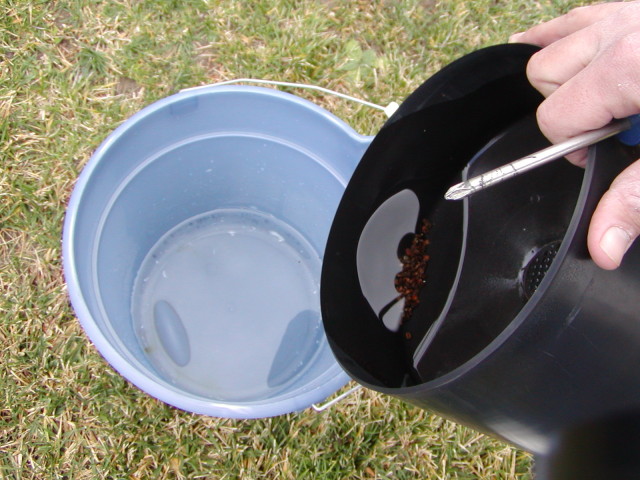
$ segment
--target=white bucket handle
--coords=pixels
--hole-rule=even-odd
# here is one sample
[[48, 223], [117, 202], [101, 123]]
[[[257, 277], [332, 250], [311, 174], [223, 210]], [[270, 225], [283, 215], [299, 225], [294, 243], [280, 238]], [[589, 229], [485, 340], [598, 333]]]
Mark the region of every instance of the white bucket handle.
[[218, 82], [210, 85], [188, 88], [181, 91], [190, 91], [211, 86], [218, 86], [245, 83], [263, 84], [276, 86], [308, 89], [318, 91], [327, 94], [332, 95], [376, 109], [383, 111], [390, 118], [400, 105], [396, 102], [391, 102], [386, 107], [351, 96], [322, 87], [308, 84], [268, 80], [244, 78]]
[[319, 413], [331, 407], [362, 388], [364, 387], [358, 384], [347, 391], [339, 395], [333, 399], [322, 404], [312, 404], [313, 410]]

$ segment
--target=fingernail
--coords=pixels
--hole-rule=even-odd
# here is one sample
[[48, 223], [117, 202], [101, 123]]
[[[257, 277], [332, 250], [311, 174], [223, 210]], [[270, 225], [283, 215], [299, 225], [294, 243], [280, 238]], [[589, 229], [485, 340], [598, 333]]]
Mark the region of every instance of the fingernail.
[[601, 248], [609, 258], [619, 266], [624, 255], [630, 246], [632, 242], [631, 236], [626, 231], [619, 227], [613, 226], [607, 230], [601, 239], [600, 244]]
[[512, 34], [509, 38], [509, 43], [514, 43], [518, 42], [519, 38], [521, 38], [524, 33], [525, 32], [517, 32], [519, 33]]

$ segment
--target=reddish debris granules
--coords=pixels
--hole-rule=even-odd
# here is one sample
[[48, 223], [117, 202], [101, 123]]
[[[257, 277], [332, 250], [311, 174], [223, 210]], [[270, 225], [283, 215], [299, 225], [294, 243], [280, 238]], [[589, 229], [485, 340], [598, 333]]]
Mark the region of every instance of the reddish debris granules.
[[396, 275], [394, 284], [396, 289], [405, 300], [403, 311], [402, 322], [406, 321], [412, 315], [413, 311], [419, 304], [419, 296], [420, 290], [426, 282], [426, 270], [430, 256], [425, 252], [430, 242], [427, 235], [431, 227], [430, 222], [424, 218], [419, 232], [414, 235], [410, 246], [405, 249], [404, 253], [400, 259], [402, 264], [402, 270]]

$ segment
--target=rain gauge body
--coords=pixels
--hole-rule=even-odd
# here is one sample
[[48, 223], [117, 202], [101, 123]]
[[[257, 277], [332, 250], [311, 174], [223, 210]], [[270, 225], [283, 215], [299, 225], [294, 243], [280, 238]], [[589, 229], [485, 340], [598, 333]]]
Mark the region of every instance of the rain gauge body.
[[[536, 454], [548, 454], [556, 434], [569, 426], [640, 406], [640, 247], [632, 246], [619, 269], [606, 272], [595, 265], [587, 252], [586, 236], [592, 211], [616, 175], [640, 156], [640, 150], [609, 138], [590, 149], [586, 170], [562, 161], [554, 162], [454, 202], [442, 198], [449, 187], [549, 146], [536, 124], [535, 112], [542, 99], [526, 79], [526, 63], [537, 48], [525, 45], [502, 45], [474, 52], [445, 67], [407, 98], [374, 139], [349, 182], [332, 225], [322, 269], [322, 315], [329, 342], [341, 366], [358, 382], [503, 439]], [[430, 223], [427, 266], [417, 305], [408, 316], [403, 314], [403, 299], [394, 288], [394, 279], [402, 267], [402, 254], [425, 220]]]

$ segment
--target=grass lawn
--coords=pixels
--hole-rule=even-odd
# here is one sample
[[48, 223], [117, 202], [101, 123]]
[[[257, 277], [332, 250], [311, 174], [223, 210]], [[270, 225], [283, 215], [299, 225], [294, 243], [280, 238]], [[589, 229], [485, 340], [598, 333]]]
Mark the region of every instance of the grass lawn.
[[[60, 239], [65, 207], [76, 177], [96, 147], [117, 125], [149, 103], [187, 87], [242, 77], [311, 83], [382, 104], [401, 100], [446, 63], [477, 48], [506, 41], [509, 34], [564, 12], [582, 2], [569, 0], [0, 0], [0, 343], [0, 478], [5, 479], [462, 479], [530, 479], [531, 459], [526, 453], [391, 398], [364, 389], [323, 413], [308, 411], [265, 420], [243, 421], [209, 418], [178, 411], [143, 394], [111, 369], [87, 340], [69, 304], [61, 272]], [[360, 133], [374, 134], [385, 119], [367, 108], [316, 93], [296, 91], [346, 120]]]

